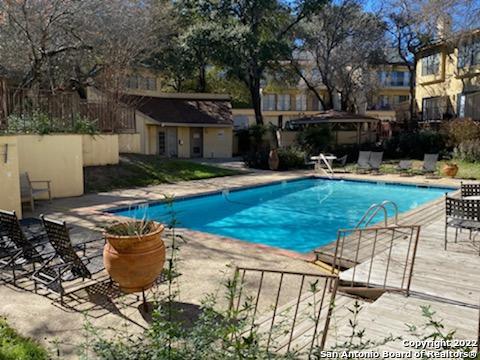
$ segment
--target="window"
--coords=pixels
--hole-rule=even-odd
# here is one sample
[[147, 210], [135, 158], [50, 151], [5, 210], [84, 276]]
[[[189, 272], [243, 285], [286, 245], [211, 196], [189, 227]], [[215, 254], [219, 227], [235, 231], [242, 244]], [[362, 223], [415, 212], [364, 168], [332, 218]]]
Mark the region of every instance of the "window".
[[161, 155], [165, 155], [166, 153], [166, 142], [165, 131], [164, 133], [163, 131], [158, 133], [158, 154]]
[[408, 72], [394, 71], [391, 74], [390, 81], [390, 85], [393, 86], [408, 86], [408, 81], [409, 79], [407, 75], [409, 75], [409, 73]]
[[290, 95], [288, 94], [279, 94], [277, 97], [277, 110], [281, 111], [285, 111], [290, 110]]
[[463, 44], [459, 47], [458, 52], [458, 62], [457, 67], [459, 68], [472, 67], [470, 66], [480, 65], [480, 39], [477, 39], [472, 42]]
[[262, 109], [266, 111], [271, 111], [275, 110], [275, 95], [273, 94], [267, 94], [262, 96]]
[[439, 72], [440, 66], [440, 53], [436, 53], [422, 58], [422, 76], [436, 74]]
[[448, 110], [446, 98], [444, 97], [432, 97], [430, 98], [424, 98], [422, 101], [422, 117], [424, 121], [438, 121], [446, 118], [449, 112]]
[[301, 95], [296, 95], [296, 105], [295, 109], [298, 111], [306, 111], [307, 107], [307, 98], [305, 94], [299, 94]]
[[387, 110], [391, 108], [390, 104], [390, 100], [388, 96], [384, 95], [381, 95], [379, 98], [380, 105], [380, 109], [385, 110]]
[[480, 92], [473, 92], [475, 93], [460, 94], [458, 95], [457, 112], [458, 117], [464, 117], [471, 118], [474, 120], [480, 120]]
[[148, 77], [150, 78], [145, 78], [145, 86], [146, 90], [150, 90], [155, 91], [156, 89], [156, 79], [154, 78], [152, 78]]
[[131, 89], [137, 89], [139, 86], [139, 78], [136, 76], [128, 76], [127, 79], [127, 87]]

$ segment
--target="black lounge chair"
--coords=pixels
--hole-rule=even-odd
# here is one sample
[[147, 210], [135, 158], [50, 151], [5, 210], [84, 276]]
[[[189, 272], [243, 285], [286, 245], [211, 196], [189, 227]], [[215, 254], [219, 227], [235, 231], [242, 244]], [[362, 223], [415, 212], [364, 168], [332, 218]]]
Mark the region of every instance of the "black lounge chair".
[[[455, 243], [457, 243], [458, 233], [459, 228], [468, 230], [470, 239], [472, 239], [472, 232], [480, 230], [480, 200], [469, 200], [450, 197], [447, 194], [445, 206], [446, 211], [445, 232], [444, 248], [447, 250], [448, 236], [448, 228], [450, 227], [455, 228]], [[479, 254], [480, 256], [480, 249]]]
[[33, 280], [50, 291], [59, 295], [61, 304], [63, 305], [63, 298], [66, 293], [64, 284], [79, 279], [83, 280], [88, 279], [92, 279], [93, 275], [101, 272], [104, 268], [102, 260], [102, 252], [87, 256], [87, 244], [99, 241], [103, 239], [94, 239], [83, 242], [79, 244], [83, 249], [83, 255], [79, 256], [77, 252], [79, 248], [72, 245], [69, 232], [65, 222], [48, 219], [41, 214], [42, 221], [47, 234], [48, 239], [55, 251], [56, 256], [46, 263], [32, 275]]
[[[47, 240], [46, 235], [39, 222], [34, 219], [27, 219], [19, 221], [14, 211], [10, 211], [0, 210], [1, 247], [0, 264], [0, 270], [4, 270], [11, 271], [13, 282], [15, 285], [18, 278], [17, 271], [21, 271], [23, 276], [33, 273], [36, 269], [36, 265], [48, 261], [52, 254], [44, 251]], [[35, 230], [29, 229], [35, 227]]]

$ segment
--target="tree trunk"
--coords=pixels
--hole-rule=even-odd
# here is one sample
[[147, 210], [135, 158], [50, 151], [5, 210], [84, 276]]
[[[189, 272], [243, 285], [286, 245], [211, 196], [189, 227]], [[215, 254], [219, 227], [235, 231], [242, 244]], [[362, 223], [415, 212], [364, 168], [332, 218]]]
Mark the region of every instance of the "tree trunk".
[[414, 65], [413, 65], [409, 67], [410, 73], [409, 87], [410, 99], [409, 110], [410, 116], [410, 120], [408, 126], [409, 129], [415, 128], [417, 127], [417, 123], [415, 107], [415, 83], [416, 65], [414, 61]]
[[201, 93], [207, 92], [206, 91], [207, 86], [206, 79], [206, 66], [205, 64], [201, 64], [199, 67], [199, 73], [197, 87], [197, 91]]
[[251, 78], [250, 81], [249, 88], [251, 96], [252, 103], [255, 114], [256, 124], [259, 125], [264, 125], [263, 117], [262, 112], [261, 106], [260, 83], [260, 79], [258, 78]]

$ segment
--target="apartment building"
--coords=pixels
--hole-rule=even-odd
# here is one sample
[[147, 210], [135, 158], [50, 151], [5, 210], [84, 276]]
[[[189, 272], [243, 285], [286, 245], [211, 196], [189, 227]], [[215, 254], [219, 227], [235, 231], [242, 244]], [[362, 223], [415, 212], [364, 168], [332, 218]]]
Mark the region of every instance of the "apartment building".
[[[301, 80], [294, 86], [279, 87], [277, 84], [273, 85], [268, 80], [263, 83], [262, 90], [262, 110], [265, 124], [271, 123], [282, 128], [287, 121], [313, 115], [324, 110], [321, 103], [315, 93], [307, 87], [305, 83]], [[392, 121], [396, 119], [396, 108], [402, 103], [409, 101], [409, 89], [410, 73], [405, 65], [401, 63], [387, 63], [377, 66], [372, 70], [377, 81], [375, 90], [370, 95], [365, 94], [366, 100], [364, 114], [381, 120]], [[236, 128], [243, 128], [255, 123], [254, 109], [233, 108], [234, 123]], [[305, 66], [309, 78], [316, 84], [320, 84], [320, 75], [317, 69]], [[322, 99], [327, 99], [327, 92], [325, 86], [318, 85], [315, 89]], [[333, 102], [335, 108], [339, 110], [339, 97], [334, 97]]]
[[445, 37], [421, 49], [416, 55], [417, 66], [416, 81], [416, 100], [420, 115], [421, 122], [425, 124], [437, 123], [457, 117], [464, 118], [471, 118], [475, 120], [480, 120], [480, 29], [456, 34], [449, 37]]

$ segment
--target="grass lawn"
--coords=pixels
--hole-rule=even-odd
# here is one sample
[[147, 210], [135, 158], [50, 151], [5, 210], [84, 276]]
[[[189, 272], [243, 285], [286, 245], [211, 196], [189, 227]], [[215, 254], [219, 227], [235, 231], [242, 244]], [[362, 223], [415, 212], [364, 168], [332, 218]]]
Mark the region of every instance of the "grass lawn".
[[45, 360], [49, 358], [48, 354], [42, 347], [32, 340], [23, 337], [16, 333], [16, 331], [9, 327], [4, 318], [0, 318], [0, 360]]
[[[480, 163], [472, 163], [454, 160], [455, 161], [451, 161], [459, 166], [459, 170], [455, 178], [461, 179], [474, 180], [480, 180]], [[396, 168], [399, 160], [385, 160], [381, 167], [381, 173], [397, 173]], [[417, 160], [413, 160], [413, 174], [418, 173], [422, 166], [423, 161]], [[441, 170], [447, 161], [439, 161], [437, 167], [437, 175], [444, 176]], [[355, 169], [353, 165], [351, 169]]]
[[86, 192], [100, 192], [118, 189], [156, 185], [164, 183], [173, 183], [184, 180], [190, 180], [205, 179], [240, 174], [241, 172], [198, 163], [185, 160], [171, 159], [163, 159], [155, 155], [122, 154], [118, 165], [97, 166], [85, 168], [85, 188]]

